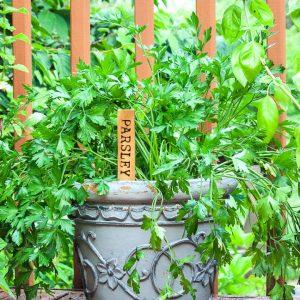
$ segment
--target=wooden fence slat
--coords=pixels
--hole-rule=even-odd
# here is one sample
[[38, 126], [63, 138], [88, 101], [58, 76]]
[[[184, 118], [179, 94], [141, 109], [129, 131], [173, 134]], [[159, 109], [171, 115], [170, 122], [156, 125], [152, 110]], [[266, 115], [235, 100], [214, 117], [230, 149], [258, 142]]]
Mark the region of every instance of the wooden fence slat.
[[141, 33], [140, 37], [135, 37], [140, 41], [136, 43], [136, 62], [142, 63], [138, 67], [137, 65], [136, 70], [137, 76], [140, 81], [151, 76], [152, 73], [150, 64], [149, 63], [148, 58], [144, 56], [143, 50], [139, 44], [140, 43], [147, 47], [153, 45], [154, 41], [154, 0], [135, 0], [135, 24], [139, 26], [146, 26], [146, 29]]
[[199, 21], [201, 25], [199, 38], [202, 39], [204, 31], [210, 28], [212, 29], [211, 35], [211, 39], [205, 46], [204, 51], [208, 53], [209, 56], [214, 56], [216, 51], [216, 0], [196, 0], [196, 13], [199, 19]]
[[80, 60], [81, 60], [87, 64], [91, 63], [90, 62], [90, 0], [71, 0], [70, 24], [71, 30], [71, 70], [72, 74], [76, 74], [76, 67]]
[[[196, 14], [199, 20], [200, 26], [199, 39], [202, 39], [205, 31], [211, 27], [211, 38], [209, 42], [205, 45], [203, 51], [207, 52], [208, 56], [213, 57], [216, 52], [216, 0], [196, 0]], [[216, 272], [213, 284], [213, 292], [212, 290], [214, 300], [218, 299], [218, 271], [216, 268]], [[215, 124], [207, 121], [200, 125], [200, 130], [205, 133], [211, 132]], [[211, 92], [208, 93], [208, 98], [211, 98]], [[205, 80], [205, 78], [201, 78], [201, 80]]]
[[[71, 60], [71, 73], [76, 75], [77, 69], [77, 64], [81, 61], [85, 62], [86, 64], [90, 64], [90, 0], [71, 0], [70, 20]], [[82, 275], [79, 257], [76, 249], [78, 246], [76, 240], [74, 240], [74, 256], [73, 260], [74, 268], [74, 274], [73, 285], [75, 289], [83, 289], [83, 284]], [[75, 226], [75, 236], [77, 235], [77, 231]]]
[[[15, 57], [15, 64], [22, 64], [28, 69], [28, 73], [23, 71], [15, 70], [13, 72], [13, 93], [14, 99], [22, 95], [25, 95], [24, 85], [32, 85], [32, 60], [31, 43], [27, 43], [19, 40], [13, 43], [13, 53]], [[12, 3], [13, 7], [18, 8], [26, 8], [28, 12], [27, 14], [17, 13], [13, 13], [12, 22], [15, 29], [13, 33], [15, 35], [22, 33], [26, 35], [31, 42], [31, 0], [13, 0]], [[29, 130], [25, 130], [24, 135], [15, 145], [15, 149], [19, 151], [21, 150], [21, 146], [28, 140], [30, 139], [30, 134]], [[23, 123], [32, 112], [32, 107], [30, 105], [23, 109], [26, 111], [26, 115], [20, 114], [19, 117]]]
[[[268, 58], [273, 61], [275, 65], [280, 66], [278, 65], [286, 66], [286, 11], [285, 0], [267, 0], [268, 3], [273, 12], [275, 21], [275, 25], [272, 29], [273, 34], [268, 40], [268, 44], [270, 47], [268, 50]], [[278, 137], [283, 147], [286, 145], [286, 141], [284, 135]], [[285, 82], [286, 78], [285, 72], [284, 74], [277, 74], [283, 80], [281, 81]], [[286, 119], [286, 114], [282, 113], [280, 117], [281, 122]]]
[[[274, 15], [274, 26], [272, 30], [273, 35], [268, 39], [268, 46], [270, 47], [268, 50], [268, 58], [277, 66], [286, 66], [286, 5], [285, 0], [266, 0], [272, 10]], [[266, 288], [266, 294], [269, 295], [275, 284], [275, 279], [270, 273], [267, 277]], [[286, 147], [286, 139], [283, 133], [277, 137], [280, 142], [282, 147]], [[280, 122], [286, 121], [286, 113], [282, 113], [280, 116]], [[281, 78], [284, 83], [286, 80], [286, 73], [276, 75]], [[280, 278], [279, 282], [282, 284], [284, 283], [284, 278]], [[268, 241], [268, 245], [270, 245], [271, 241]], [[285, 215], [285, 212], [282, 212], [283, 216]], [[270, 232], [270, 236], [272, 236], [272, 232]]]
[[[196, 0], [196, 13], [199, 19], [200, 27], [199, 39], [202, 39], [204, 33], [207, 29], [211, 28], [211, 38], [209, 42], [205, 45], [203, 51], [207, 52], [208, 56], [213, 57], [216, 52], [216, 0]], [[205, 133], [211, 132], [215, 124], [207, 121], [200, 125], [200, 130]], [[211, 98], [211, 94], [209, 90], [208, 98]], [[205, 80], [204, 76], [201, 80]]]

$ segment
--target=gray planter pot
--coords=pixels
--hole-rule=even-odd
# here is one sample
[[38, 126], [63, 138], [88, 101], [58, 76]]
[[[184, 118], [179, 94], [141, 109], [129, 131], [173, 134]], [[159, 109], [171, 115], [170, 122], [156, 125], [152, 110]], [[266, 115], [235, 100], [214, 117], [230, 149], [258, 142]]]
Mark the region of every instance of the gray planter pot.
[[[77, 215], [75, 220], [76, 228], [77, 251], [81, 263], [85, 286], [85, 292], [88, 299], [103, 300], [124, 300], [128, 299], [149, 300], [158, 299], [160, 292], [167, 280], [167, 270], [170, 263], [169, 247], [165, 245], [161, 251], [157, 252], [152, 251], [149, 244], [149, 234], [140, 228], [143, 216], [151, 214], [151, 204], [155, 195], [154, 182], [139, 181], [131, 182], [118, 181], [109, 183], [110, 191], [106, 196], [98, 196], [93, 185], [87, 185], [90, 196], [85, 205], [78, 208]], [[187, 200], [191, 197], [183, 193], [178, 193], [171, 202], [166, 203], [161, 211], [156, 212], [159, 216], [159, 225], [165, 228], [168, 241], [177, 258], [181, 258], [190, 255], [195, 255], [194, 261], [185, 265], [184, 270], [185, 274], [193, 283], [194, 287], [197, 291], [197, 299], [205, 300], [211, 298], [213, 281], [215, 276], [216, 262], [212, 260], [203, 265], [194, 250], [205, 238], [210, 231], [212, 224], [209, 219], [199, 225], [198, 233], [191, 239], [185, 238], [183, 222], [175, 222], [176, 216], [182, 202]], [[137, 264], [137, 269], [141, 277], [141, 295], [136, 295], [127, 285], [128, 274], [123, 271], [124, 263], [135, 253], [136, 249], [142, 249], [146, 256]], [[209, 181], [197, 180], [190, 180], [190, 191], [194, 198], [198, 198], [200, 193], [205, 194], [209, 188]], [[236, 186], [236, 180], [225, 179], [219, 182], [219, 187], [223, 189], [225, 194], [229, 194]], [[183, 295], [179, 282], [171, 282], [177, 294], [171, 299], [190, 299], [190, 296]]]

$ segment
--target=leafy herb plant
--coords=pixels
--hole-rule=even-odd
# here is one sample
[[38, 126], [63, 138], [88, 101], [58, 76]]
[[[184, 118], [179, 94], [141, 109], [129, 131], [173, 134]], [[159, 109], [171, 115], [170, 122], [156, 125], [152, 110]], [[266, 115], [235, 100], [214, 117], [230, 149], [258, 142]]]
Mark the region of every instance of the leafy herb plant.
[[[2, 115], [3, 125], [0, 146], [0, 219], [1, 223], [0, 250], [7, 266], [6, 278], [0, 278], [1, 287], [8, 289], [8, 284], [14, 283], [17, 294], [24, 288], [28, 299], [33, 299], [39, 286], [48, 290], [51, 286], [43, 274], [59, 272], [55, 260], [61, 251], [68, 253], [73, 235], [73, 223], [69, 215], [88, 197], [83, 184], [88, 179], [96, 183], [100, 194], [108, 193], [107, 181], [115, 180], [117, 150], [116, 129], [117, 111], [121, 108], [134, 108], [136, 112], [136, 177], [142, 180], [156, 180], [156, 188], [163, 200], [159, 203], [154, 199], [154, 206], [161, 206], [180, 190], [189, 193], [188, 178], [210, 179], [210, 193], [184, 203], [177, 220], [184, 219], [186, 232], [189, 237], [196, 233], [199, 221], [210, 215], [215, 224], [205, 241], [197, 250], [203, 259], [216, 258], [221, 265], [232, 261], [231, 245], [233, 231], [243, 227], [240, 217], [252, 212], [258, 219], [252, 226], [253, 239], [247, 247], [245, 257], [251, 257], [254, 275], [259, 276], [273, 275], [277, 282], [271, 294], [274, 299], [291, 299], [293, 288], [279, 278], [286, 278], [290, 268], [299, 269], [299, 207], [290, 205], [289, 198], [299, 181], [300, 153], [300, 131], [292, 121], [279, 122], [279, 117], [288, 102], [299, 105], [292, 91], [273, 75], [284, 70], [273, 66], [266, 56], [266, 39], [269, 27], [273, 25], [273, 15], [264, 0], [238, 1], [226, 10], [220, 28], [226, 40], [234, 45], [227, 53], [211, 58], [203, 51], [204, 44], [210, 39], [210, 30], [206, 31], [203, 41], [198, 40], [199, 21], [194, 13], [188, 22], [193, 36], [178, 52], [170, 54], [166, 46], [158, 45], [145, 51], [153, 65], [152, 77], [138, 83], [135, 74], [135, 64], [130, 51], [121, 49], [99, 52], [97, 65], [92, 67], [81, 64], [77, 76], [62, 78], [48, 91], [35, 88], [29, 89], [26, 101], [31, 102], [35, 111], [24, 126], [31, 128], [32, 139], [23, 145], [22, 152], [17, 154], [13, 146], [22, 133], [13, 134], [20, 109], [18, 100], [10, 102], [6, 114]], [[144, 218], [142, 229], [150, 231], [153, 250], [159, 250], [166, 240], [164, 231], [153, 217]], [[191, 258], [180, 260], [173, 256], [169, 271], [172, 278], [179, 278], [185, 292], [195, 298], [194, 288], [184, 275], [181, 266]], [[130, 273], [128, 284], [139, 294], [139, 275], [133, 266], [144, 254], [138, 253], [123, 268]], [[239, 186], [229, 198], [225, 200], [216, 183], [224, 177], [237, 179]], [[167, 299], [174, 293], [167, 282], [161, 294], [161, 299]], [[206, 121], [215, 124], [211, 132], [199, 130]], [[284, 135], [288, 141], [285, 148], [279, 147], [278, 135]], [[33, 272], [36, 279], [34, 286], [28, 286], [28, 279]], [[136, 36], [143, 29], [128, 29]], [[170, 179], [171, 185], [165, 183]]]

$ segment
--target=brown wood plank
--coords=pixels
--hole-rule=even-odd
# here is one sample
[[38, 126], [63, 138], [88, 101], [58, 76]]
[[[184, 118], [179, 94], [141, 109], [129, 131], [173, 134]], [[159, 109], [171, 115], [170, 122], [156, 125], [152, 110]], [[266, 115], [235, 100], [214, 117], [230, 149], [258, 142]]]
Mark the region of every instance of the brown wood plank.
[[146, 26], [146, 28], [141, 34], [141, 35], [136, 37], [137, 42], [136, 43], [136, 62], [142, 63], [136, 67], [136, 71], [138, 79], [142, 80], [150, 77], [152, 73], [151, 66], [151, 59], [149, 60], [144, 54], [141, 44], [147, 47], [153, 45], [154, 41], [154, 0], [135, 0], [135, 24], [139, 26]]
[[[266, 0], [272, 10], [274, 15], [274, 26], [272, 30], [273, 35], [268, 39], [268, 47], [269, 45], [268, 54], [268, 58], [273, 61], [276, 66], [286, 66], [286, 5], [285, 0]], [[275, 280], [271, 273], [267, 276], [266, 289], [266, 293], [268, 296], [275, 285]], [[284, 132], [282, 132], [275, 137], [280, 141], [282, 147], [286, 147], [286, 138]], [[280, 122], [285, 121], [287, 116], [286, 113], [281, 113], [280, 118]], [[278, 78], [279, 76], [284, 83], [286, 79], [286, 73], [282, 74], [277, 74]], [[284, 278], [280, 278], [278, 282], [281, 284], [284, 284]], [[268, 241], [270, 246], [271, 241]], [[272, 233], [269, 234], [272, 235]]]
[[[72, 74], [76, 74], [77, 70], [77, 64], [81, 61], [85, 62], [86, 64], [90, 64], [90, 0], [71, 0], [70, 11], [70, 28], [71, 50], [71, 70]], [[74, 277], [73, 284], [76, 289], [83, 289], [83, 283], [80, 268], [80, 264], [78, 255], [76, 250], [77, 244], [74, 239]], [[75, 236], [76, 234], [76, 227], [75, 229]]]
[[208, 53], [209, 56], [214, 56], [216, 51], [216, 0], [196, 0], [196, 13], [199, 19], [200, 25], [201, 25], [199, 38], [202, 39], [204, 31], [210, 28], [212, 29], [211, 35], [211, 39], [207, 44], [204, 49], [204, 51]]
[[76, 67], [80, 60], [88, 64], [90, 63], [90, 0], [71, 0], [70, 24], [71, 30], [71, 68], [72, 74], [76, 74]]
[[[274, 15], [275, 23], [272, 29], [273, 34], [268, 40], [269, 49], [268, 50], [268, 58], [273, 61], [276, 66], [282, 66], [286, 67], [286, 9], [285, 0], [266, 0], [272, 10]], [[282, 146], [285, 147], [286, 143], [285, 135], [282, 135], [277, 138], [280, 140]], [[287, 119], [286, 113], [282, 113], [280, 117], [280, 123]], [[281, 78], [284, 83], [286, 80], [286, 73], [276, 75]]]
[[[13, 53], [15, 57], [15, 64], [19, 64], [24, 65], [28, 69], [28, 73], [23, 71], [15, 70], [14, 68], [13, 75], [13, 91], [14, 99], [26, 93], [23, 85], [32, 85], [32, 60], [31, 43], [27, 43], [19, 40], [13, 43]], [[27, 14], [17, 13], [13, 13], [12, 22], [15, 29], [13, 33], [15, 35], [22, 33], [26, 35], [31, 42], [31, 0], [13, 0], [12, 3], [13, 7], [18, 8], [26, 8], [28, 12]], [[21, 146], [28, 140], [30, 139], [30, 130], [25, 130], [23, 137], [15, 144], [15, 148], [17, 151], [21, 151]], [[29, 106], [23, 108], [26, 113], [25, 115], [21, 114], [19, 116], [20, 120], [24, 122], [32, 112], [32, 108], [30, 104]]]
[[[196, 0], [196, 14], [199, 19], [200, 26], [199, 39], [203, 39], [204, 32], [211, 27], [211, 38], [209, 42], [205, 45], [203, 51], [207, 52], [208, 56], [213, 57], [216, 52], [216, 0]], [[210, 133], [215, 125], [214, 123], [207, 121], [199, 125], [199, 129], [204, 133]], [[213, 289], [213, 298], [214, 300], [218, 299], [218, 269], [214, 278]], [[209, 91], [207, 95], [207, 99], [211, 99], [211, 92]], [[201, 80], [205, 81], [205, 77], [202, 77]], [[213, 88], [213, 86], [210, 87]]]

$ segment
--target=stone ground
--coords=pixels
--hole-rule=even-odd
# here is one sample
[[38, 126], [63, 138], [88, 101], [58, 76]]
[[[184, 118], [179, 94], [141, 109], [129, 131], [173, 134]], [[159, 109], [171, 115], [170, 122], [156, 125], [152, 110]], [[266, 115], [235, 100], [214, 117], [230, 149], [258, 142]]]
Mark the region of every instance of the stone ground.
[[[86, 299], [83, 292], [81, 291], [76, 291], [58, 290], [54, 290], [52, 296], [46, 295], [44, 293], [40, 293], [37, 298], [37, 300], [84, 300]], [[270, 298], [266, 297], [234, 297], [230, 296], [232, 297], [220, 297], [219, 300], [267, 300]], [[12, 300], [12, 298], [3, 292], [0, 291], [0, 300]], [[25, 296], [21, 296], [18, 300], [25, 300]], [[297, 300], [300, 300], [300, 297], [296, 297], [293, 299]]]

